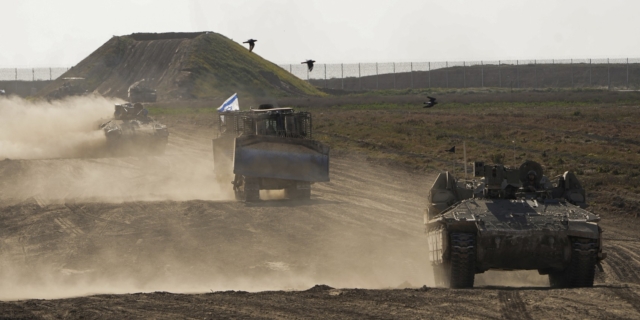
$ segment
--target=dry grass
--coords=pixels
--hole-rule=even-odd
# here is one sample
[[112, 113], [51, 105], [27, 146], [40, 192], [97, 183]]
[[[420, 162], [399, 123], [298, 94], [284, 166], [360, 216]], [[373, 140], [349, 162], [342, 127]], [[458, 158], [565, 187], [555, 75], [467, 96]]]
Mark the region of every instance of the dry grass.
[[[460, 175], [463, 164], [461, 147], [465, 141], [468, 161], [501, 161], [510, 166], [518, 165], [525, 160], [535, 160], [544, 165], [547, 176], [552, 177], [569, 170], [576, 172], [586, 187], [591, 204], [602, 210], [634, 213], [640, 205], [640, 94], [636, 92], [568, 91], [472, 92], [468, 91], [440, 92], [437, 96], [440, 102], [435, 108], [425, 109], [420, 106], [425, 94], [396, 94], [383, 92], [323, 98], [287, 98], [278, 100], [279, 106], [291, 106], [314, 113], [314, 137], [332, 146], [332, 152], [366, 154], [371, 162], [381, 162], [415, 171], [451, 170], [453, 159], [457, 164], [456, 170]], [[170, 121], [174, 117], [212, 127], [214, 107], [207, 103], [200, 102], [195, 104], [177, 105], [161, 105], [150, 111]], [[444, 151], [455, 145], [458, 152], [454, 155]], [[258, 104], [264, 101], [244, 99], [247, 103]]]
[[[463, 167], [462, 145], [465, 141], [468, 161], [479, 160], [489, 162], [501, 161], [510, 166], [518, 165], [525, 160], [535, 160], [544, 165], [547, 176], [552, 177], [569, 170], [576, 172], [587, 188], [591, 202], [601, 209], [635, 213], [640, 199], [640, 95], [632, 93], [582, 91], [541, 93], [523, 92], [516, 94], [453, 94], [438, 96], [442, 103], [431, 109], [423, 109], [417, 101], [421, 101], [422, 96], [407, 96], [385, 97], [377, 103], [370, 102], [375, 96], [361, 96], [359, 104], [357, 96], [319, 100], [318, 104], [296, 104], [300, 108], [314, 111], [314, 129], [317, 138], [331, 145], [335, 151], [366, 153], [371, 161], [384, 162], [418, 171], [451, 170], [454, 158], [460, 175]], [[458, 152], [454, 155], [444, 151], [455, 145]]]

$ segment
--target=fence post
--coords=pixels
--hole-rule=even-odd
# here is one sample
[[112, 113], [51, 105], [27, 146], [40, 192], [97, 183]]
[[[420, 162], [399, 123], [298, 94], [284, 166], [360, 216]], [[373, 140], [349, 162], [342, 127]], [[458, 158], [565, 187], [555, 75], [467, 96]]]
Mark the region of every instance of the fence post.
[[396, 88], [396, 78], [395, 65], [395, 61], [393, 64], [394, 83], [394, 91]]
[[483, 61], [481, 61], [481, 87], [484, 87], [484, 72], [483, 72], [484, 70]]
[[327, 67], [325, 63], [324, 66], [324, 76], [325, 84], [325, 88], [327, 88]]
[[[556, 87], [557, 87], [561, 86], [559, 84], [558, 76], [559, 78], [558, 74], [559, 74], [556, 69], [556, 83], [557, 83]], [[556, 66], [555, 65], [555, 59], [552, 59], [552, 65]], [[551, 68], [554, 70], [555, 70], [555, 67]]]
[[534, 90], [537, 86], [537, 60], [534, 60]]
[[378, 91], [379, 87], [379, 79], [378, 68], [378, 64], [376, 61], [376, 88]]
[[629, 62], [627, 57], [627, 65], [626, 84], [628, 90], [629, 88]]
[[344, 90], [344, 78], [343, 65], [341, 62], [341, 78], [342, 86], [342, 90]]
[[498, 68], [499, 74], [499, 87], [503, 87], [501, 85], [501, 61], [499, 60]]
[[410, 67], [411, 83], [411, 89], [415, 88], [414, 87], [413, 80], [413, 73], [412, 62], [410, 63]]
[[516, 60], [516, 88], [519, 88], [519, 67], [518, 69], [519, 64], [519, 60]]
[[18, 79], [18, 75], [17, 68], [15, 68], [15, 81], [19, 80]]
[[445, 72], [446, 70], [445, 74], [446, 78], [446, 85], [447, 89], [449, 87], [448, 76], [448, 61], [444, 62], [446, 63]]
[[35, 72], [33, 67], [32, 70], [32, 81], [35, 81]]
[[50, 82], [52, 79], [52, 70], [53, 69], [49, 68], [50, 74]]
[[591, 87], [591, 59], [589, 59], [589, 87]]
[[610, 71], [610, 67], [609, 58], [607, 58], [608, 74], [608, 90], [611, 90], [611, 86]]
[[431, 79], [430, 74], [430, 62], [428, 62], [428, 74], [427, 72], [428, 76], [428, 88], [431, 88], [431, 84], [430, 79]]
[[466, 88], [466, 63], [467, 62], [463, 61], [463, 88]]
[[292, 66], [290, 63], [289, 67], [289, 71], [292, 75]]
[[362, 90], [361, 72], [361, 64], [359, 63], [358, 65], [359, 69], [358, 67], [359, 74], [358, 79], [359, 77], [359, 90]]
[[570, 60], [570, 64], [571, 80], [571, 85], [572, 89], [574, 87], [574, 83], [573, 68], [573, 59]]

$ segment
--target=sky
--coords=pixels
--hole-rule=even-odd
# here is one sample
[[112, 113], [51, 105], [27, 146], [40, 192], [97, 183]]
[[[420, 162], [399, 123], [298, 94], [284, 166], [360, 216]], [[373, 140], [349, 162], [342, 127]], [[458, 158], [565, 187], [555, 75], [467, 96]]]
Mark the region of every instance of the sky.
[[434, 0], [199, 0], [184, 1], [166, 0], [113, 0], [107, 1], [73, 0], [42, 1], [32, 0], [0, 0], [0, 68], [53, 67], [68, 67], [76, 64], [115, 35], [125, 35], [137, 32], [178, 32], [213, 31], [239, 42], [252, 38], [257, 39], [255, 52], [264, 58], [278, 64], [299, 63], [310, 58], [323, 63], [460, 61], [536, 59], [603, 58], [640, 58], [637, 17], [640, 10], [640, 1], [548, 0], [484, 0], [480, 1]]

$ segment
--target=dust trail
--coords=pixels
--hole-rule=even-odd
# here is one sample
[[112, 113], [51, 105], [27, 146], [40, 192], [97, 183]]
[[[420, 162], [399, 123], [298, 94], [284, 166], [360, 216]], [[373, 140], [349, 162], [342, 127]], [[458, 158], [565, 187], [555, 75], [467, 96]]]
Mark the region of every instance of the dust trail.
[[0, 99], [0, 158], [22, 159], [65, 158], [87, 156], [90, 151], [105, 141], [104, 135], [97, 128], [98, 120], [109, 117], [112, 113], [115, 100], [91, 96], [93, 97], [76, 97], [51, 102], [43, 101], [30, 101], [15, 97], [6, 99]]
[[189, 145], [192, 141], [170, 136], [166, 153], [160, 156], [106, 157], [105, 139], [104, 134], [98, 127], [99, 123], [112, 116], [114, 103], [119, 101], [98, 97], [76, 97], [52, 102], [43, 101], [32, 102], [18, 98], [0, 99], [0, 177], [0, 203], [15, 204], [32, 197], [41, 203], [90, 202], [100, 201], [107, 202], [171, 200], [213, 200], [232, 199], [232, 194], [229, 181], [217, 182], [213, 173], [211, 152]]

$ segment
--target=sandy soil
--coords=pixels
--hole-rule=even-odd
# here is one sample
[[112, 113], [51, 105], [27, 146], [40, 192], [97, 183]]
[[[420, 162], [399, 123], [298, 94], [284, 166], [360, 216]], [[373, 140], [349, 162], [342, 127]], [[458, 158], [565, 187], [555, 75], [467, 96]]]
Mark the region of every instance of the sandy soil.
[[210, 130], [179, 122], [173, 127], [166, 155], [157, 157], [84, 159], [0, 160], [0, 319], [109, 318], [207, 319], [212, 318], [514, 318], [640, 318], [640, 243], [636, 231], [640, 224], [635, 219], [602, 213], [608, 257], [593, 289], [548, 290], [546, 278], [534, 272], [503, 273], [491, 272], [477, 277], [477, 287], [471, 290], [435, 289], [429, 271], [422, 217], [426, 192], [433, 177], [367, 163], [357, 156], [332, 155], [331, 182], [312, 185], [312, 201], [296, 202], [281, 200], [278, 191], [261, 195], [269, 200], [248, 204], [232, 201], [228, 182], [216, 182], [211, 171]]

